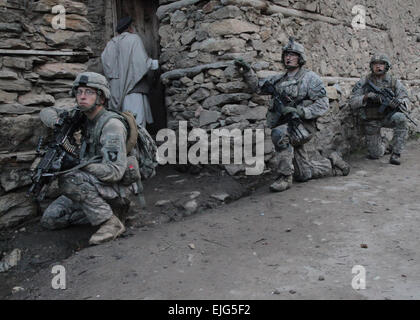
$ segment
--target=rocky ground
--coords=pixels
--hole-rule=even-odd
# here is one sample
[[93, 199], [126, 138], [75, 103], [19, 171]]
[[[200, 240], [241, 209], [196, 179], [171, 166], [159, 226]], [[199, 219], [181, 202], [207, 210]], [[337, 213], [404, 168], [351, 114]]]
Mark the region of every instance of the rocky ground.
[[[334, 177], [297, 184], [291, 189], [279, 194], [268, 193], [268, 181], [261, 180], [253, 187], [225, 176], [197, 175], [162, 170], [157, 179], [147, 185], [149, 214], [131, 222], [131, 226], [123, 237], [111, 243], [86, 248], [86, 242], [93, 229], [89, 227], [77, 227], [57, 232], [42, 231], [35, 223], [14, 234], [2, 235], [2, 252], [18, 248], [22, 249], [22, 258], [18, 265], [6, 273], [0, 273], [1, 297], [9, 299], [419, 299], [420, 278], [418, 274], [419, 255], [418, 250], [420, 219], [418, 213], [420, 209], [419, 194], [420, 188], [419, 169], [420, 143], [412, 140], [408, 147], [401, 166], [389, 165], [387, 156], [379, 160], [367, 160], [359, 153], [350, 159], [352, 170], [348, 177]], [[51, 266], [61, 263], [66, 269], [67, 290], [53, 290], [51, 286]], [[366, 273], [366, 289], [356, 290], [352, 289], [352, 268], [357, 265], [364, 266]], [[181, 205], [196, 199], [196, 214], [181, 217]], [[238, 200], [224, 205], [210, 195], [225, 192]], [[155, 205], [158, 200], [173, 200], [165, 203], [169, 207]], [[12, 287], [23, 287], [22, 291], [12, 294]], [[180, 194], [186, 197], [179, 204]], [[170, 223], [158, 222], [177, 220]]]

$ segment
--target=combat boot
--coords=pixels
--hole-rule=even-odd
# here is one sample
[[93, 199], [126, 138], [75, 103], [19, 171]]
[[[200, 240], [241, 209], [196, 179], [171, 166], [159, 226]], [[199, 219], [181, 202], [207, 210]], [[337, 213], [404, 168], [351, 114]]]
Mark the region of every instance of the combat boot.
[[389, 163], [396, 165], [400, 165], [401, 163], [400, 158], [400, 154], [394, 153], [392, 153], [390, 159]]
[[342, 159], [337, 152], [332, 152], [334, 153], [331, 153], [329, 158], [331, 162], [333, 167], [333, 171], [337, 171], [334, 169], [338, 168], [341, 171], [343, 176], [347, 176], [348, 175], [350, 171], [350, 167], [349, 164]]
[[123, 233], [124, 231], [125, 233], [125, 228], [123, 224], [118, 218], [117, 216], [113, 215], [110, 219], [103, 223], [96, 233], [92, 235], [89, 241], [90, 246], [91, 245], [95, 245], [103, 243], [108, 241], [113, 240]]
[[290, 188], [291, 188], [293, 179], [292, 175], [288, 175], [290, 176], [282, 176], [277, 179], [274, 183], [270, 185], [270, 191], [275, 192], [281, 192]]

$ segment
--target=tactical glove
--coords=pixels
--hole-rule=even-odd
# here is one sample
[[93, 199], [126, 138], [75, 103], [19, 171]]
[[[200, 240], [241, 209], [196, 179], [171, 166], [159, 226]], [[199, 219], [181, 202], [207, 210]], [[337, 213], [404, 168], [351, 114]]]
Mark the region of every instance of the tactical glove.
[[401, 103], [399, 100], [400, 99], [395, 98], [391, 100], [389, 104], [389, 106], [393, 109], [398, 108]]
[[282, 115], [285, 116], [289, 114], [296, 115], [300, 117], [304, 117], [304, 114], [303, 109], [299, 108], [289, 107], [285, 107], [282, 111]]
[[369, 101], [373, 103], [379, 104], [381, 103], [381, 99], [379, 95], [375, 93], [371, 92], [370, 92], [366, 94], [365, 95], [363, 100], [366, 101], [364, 102]]

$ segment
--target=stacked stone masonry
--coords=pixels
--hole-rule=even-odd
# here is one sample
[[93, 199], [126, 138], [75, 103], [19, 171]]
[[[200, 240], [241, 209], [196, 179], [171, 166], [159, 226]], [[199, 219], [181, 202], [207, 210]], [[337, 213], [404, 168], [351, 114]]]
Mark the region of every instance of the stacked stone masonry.
[[[165, 86], [165, 102], [168, 114], [168, 128], [177, 129], [180, 121], [187, 121], [189, 129], [195, 128], [212, 129], [257, 128], [265, 130], [265, 159], [268, 163], [273, 154], [269, 128], [264, 125], [269, 97], [257, 95], [250, 91], [233, 65], [233, 60], [239, 57], [252, 64], [260, 79], [284, 71], [281, 61], [281, 49], [292, 35], [305, 46], [308, 61], [305, 67], [319, 74], [326, 85], [331, 107], [329, 113], [317, 121], [317, 131], [309, 149], [327, 152], [333, 149], [345, 154], [359, 147], [363, 141], [358, 124], [346, 103], [351, 89], [360, 76], [367, 74], [370, 56], [375, 50], [384, 51], [391, 57], [393, 64], [391, 72], [403, 81], [409, 91], [412, 102], [412, 117], [419, 120], [420, 90], [420, 26], [418, 15], [420, 4], [417, 0], [356, 1], [322, 0], [307, 1], [291, 0], [182, 0], [178, 1], [160, 0], [157, 14], [159, 21], [161, 79]], [[78, 2], [67, 0], [42, 0], [36, 1], [0, 0], [0, 228], [12, 227], [40, 213], [38, 205], [24, 196], [30, 182], [29, 169], [35, 157], [35, 148], [39, 136], [50, 134], [39, 121], [39, 111], [46, 106], [71, 107], [73, 103], [68, 94], [75, 75], [84, 70], [100, 71], [99, 56], [113, 32], [111, 1], [101, 0], [85, 0]], [[366, 10], [366, 29], [354, 30], [351, 25], [354, 16], [352, 10], [355, 5], [363, 5]], [[52, 27], [54, 16], [51, 9], [60, 3], [66, 10], [66, 30], [57, 30]], [[235, 174], [244, 170], [241, 166], [227, 166], [228, 173]], [[418, 129], [411, 126], [410, 133], [416, 133]]]
[[[92, 26], [87, 17], [88, 10], [86, 4], [65, 0], [44, 0], [36, 1], [0, 0], [0, 170], [0, 229], [16, 226], [24, 220], [34, 217], [39, 213], [38, 204], [25, 196], [28, 186], [31, 182], [29, 169], [36, 156], [35, 149], [40, 136], [47, 137], [51, 132], [47, 131], [39, 119], [39, 111], [48, 106], [54, 106], [62, 108], [74, 106], [74, 99], [68, 99], [72, 82], [77, 73], [86, 70], [91, 50], [88, 46]], [[66, 11], [66, 29], [54, 29], [53, 19], [58, 13], [54, 14], [51, 9], [57, 5], [62, 5]]]
[[[160, 60], [163, 71], [162, 79], [166, 87], [166, 105], [168, 112], [168, 128], [177, 129], [179, 121], [188, 121], [189, 128], [199, 127], [204, 129], [265, 128], [265, 148], [266, 160], [271, 159], [273, 148], [270, 137], [270, 130], [265, 127], [265, 118], [269, 96], [258, 96], [250, 91], [233, 65], [233, 59], [242, 58], [252, 65], [261, 80], [284, 70], [281, 60], [281, 50], [291, 35], [305, 46], [307, 59], [305, 67], [319, 74], [325, 83], [331, 107], [329, 113], [317, 121], [317, 131], [315, 137], [309, 144], [309, 151], [317, 149], [324, 153], [335, 149], [344, 154], [360, 146], [361, 139], [360, 128], [346, 102], [357, 79], [369, 72], [368, 66], [371, 54], [377, 50], [387, 52], [394, 63], [392, 73], [402, 80], [409, 90], [413, 104], [412, 116], [418, 117], [420, 90], [420, 59], [419, 54], [420, 29], [418, 17], [415, 13], [420, 11], [420, 4], [415, 1], [334, 1], [330, 0], [312, 1], [275, 0], [271, 1], [249, 0], [218, 0], [206, 1], [185, 0], [181, 1], [162, 1], [158, 13], [160, 19], [161, 55]], [[366, 28], [362, 30], [352, 28], [352, 21], [356, 15], [351, 12], [355, 5], [364, 5], [366, 10]], [[411, 134], [419, 128], [411, 127]]]

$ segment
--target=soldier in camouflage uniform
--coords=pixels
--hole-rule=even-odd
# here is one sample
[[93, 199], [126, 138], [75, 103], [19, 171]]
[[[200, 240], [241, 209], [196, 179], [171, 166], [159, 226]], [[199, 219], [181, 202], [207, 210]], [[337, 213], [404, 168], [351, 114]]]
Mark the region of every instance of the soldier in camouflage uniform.
[[[93, 163], [65, 174], [59, 177], [59, 187], [63, 195], [56, 199], [45, 211], [41, 219], [41, 224], [48, 229], [57, 229], [66, 227], [72, 224], [90, 223], [95, 226], [100, 226], [96, 233], [89, 240], [89, 244], [97, 244], [114, 239], [125, 231], [124, 225], [114, 213], [114, 211], [124, 206], [127, 210], [129, 188], [122, 185], [121, 182], [127, 166], [126, 142], [127, 136], [127, 129], [122, 119], [116, 118], [115, 113], [105, 109], [110, 93], [107, 81], [101, 74], [86, 72], [78, 75], [73, 84], [72, 95], [76, 97], [77, 106], [87, 117], [81, 146], [80, 157], [82, 163], [95, 156], [100, 156], [101, 162]], [[62, 110], [51, 107], [42, 110], [40, 114], [41, 119], [46, 126], [53, 128], [57, 121]]]
[[288, 95], [295, 103], [284, 108], [281, 115], [274, 110], [273, 100], [267, 114], [267, 124], [272, 130], [271, 135], [276, 151], [275, 159], [279, 178], [270, 186], [270, 191], [277, 192], [284, 191], [292, 186], [293, 177], [296, 181], [306, 181], [310, 179], [340, 174], [345, 175], [349, 173], [350, 167], [336, 152], [332, 152], [328, 159], [318, 153], [316, 159], [309, 159], [304, 144], [298, 145], [293, 145], [288, 128], [289, 124], [283, 120], [292, 113], [294, 117], [299, 117], [303, 122], [304, 127], [311, 132], [315, 131], [314, 120], [327, 112], [329, 108], [329, 103], [323, 83], [317, 74], [302, 67], [306, 61], [304, 47], [290, 38], [289, 42], [282, 50], [282, 61], [287, 71], [283, 74], [277, 75], [259, 82], [255, 72], [245, 62], [236, 60], [236, 63], [245, 80], [253, 91], [264, 94], [271, 93], [265, 89], [267, 82], [271, 83], [278, 93]]
[[[390, 158], [390, 163], [396, 165], [400, 165], [400, 157], [404, 147], [408, 130], [407, 117], [396, 109], [401, 102], [408, 111], [409, 101], [408, 94], [406, 89], [399, 80], [387, 73], [391, 67], [391, 63], [389, 59], [385, 54], [377, 53], [372, 56], [370, 63], [371, 73], [359, 80], [353, 88], [350, 100], [350, 104], [353, 109], [358, 110], [360, 116], [363, 121], [366, 136], [366, 140], [368, 151], [368, 158], [373, 159], [378, 159], [384, 155], [387, 149], [387, 140], [381, 136], [381, 127], [393, 128], [393, 140], [389, 146], [392, 151]], [[395, 98], [391, 101], [390, 110], [386, 112], [380, 113], [381, 97], [377, 94], [371, 91], [366, 84], [369, 79], [375, 86], [382, 88], [389, 88], [395, 94]]]

